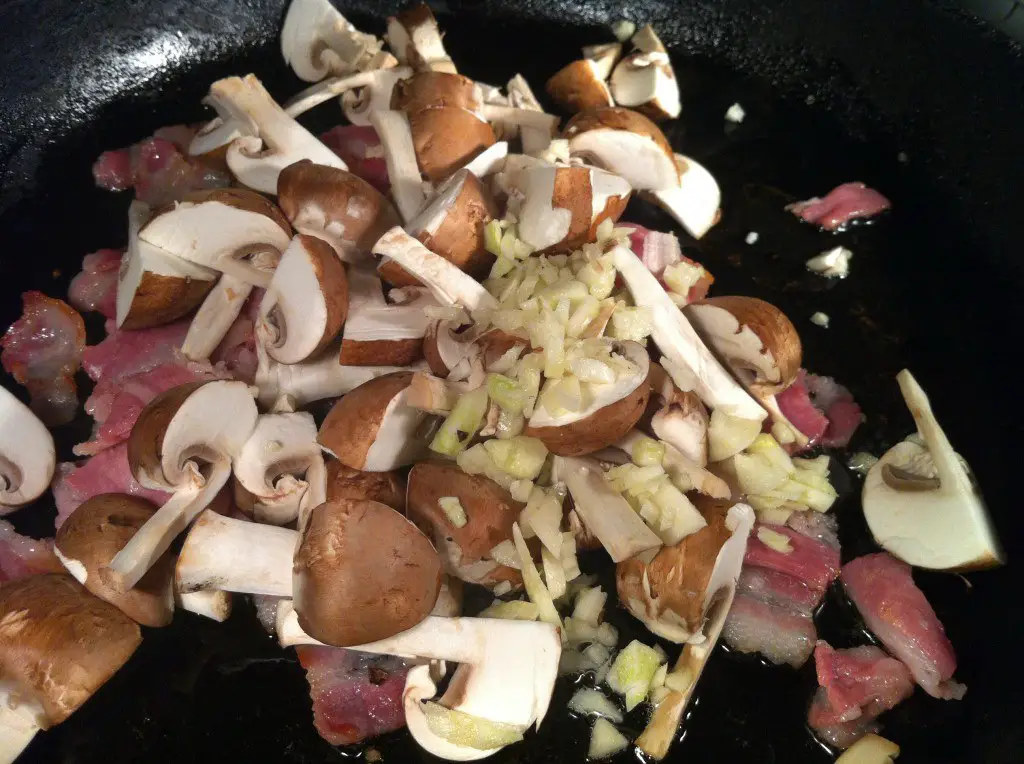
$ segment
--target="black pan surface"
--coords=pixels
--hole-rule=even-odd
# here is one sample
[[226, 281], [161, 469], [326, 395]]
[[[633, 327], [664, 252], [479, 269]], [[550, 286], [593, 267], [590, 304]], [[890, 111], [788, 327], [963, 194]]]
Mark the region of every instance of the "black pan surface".
[[[1022, 521], [1016, 507], [1022, 433], [1015, 357], [1022, 345], [1019, 186], [1024, 173], [1024, 64], [1012, 44], [943, 4], [863, 2], [640, 2], [623, 11], [611, 3], [465, 2], [437, 6], [449, 49], [465, 74], [498, 83], [519, 70], [536, 86], [620, 15], [653, 23], [672, 48], [684, 89], [685, 114], [668, 132], [675, 146], [708, 165], [723, 187], [725, 218], [702, 243], [683, 242], [716, 276], [715, 294], [746, 293], [774, 301], [795, 321], [805, 343], [805, 365], [847, 383], [869, 417], [851, 446], [880, 452], [912, 428], [892, 378], [904, 365], [912, 368], [930, 394], [946, 430], [977, 472], [1012, 560], [1020, 558]], [[107, 0], [85, 4], [48, 0], [0, 7], [6, 45], [0, 51], [0, 242], [0, 325], [18, 316], [20, 291], [32, 288], [63, 296], [85, 252], [123, 244], [126, 197], [94, 190], [88, 168], [98, 151], [136, 141], [163, 124], [201, 119], [199, 101], [213, 78], [253, 70], [282, 98], [300, 87], [280, 61], [275, 41], [285, 2], [265, 0], [214, 2]], [[250, 608], [241, 607], [226, 625], [180, 615], [168, 629], [149, 632], [133, 661], [75, 716], [31, 745], [25, 761], [95, 762], [332, 761], [365, 753], [331, 748], [314, 733], [302, 668], [262, 633]], [[917, 573], [959, 653], [958, 677], [971, 687], [963, 703], [933, 701], [920, 692], [884, 719], [887, 734], [904, 746], [900, 762], [1012, 763], [1022, 760], [1020, 661], [1014, 651], [1022, 626], [1019, 567], [969, 577]], [[833, 758], [804, 730], [803, 719], [815, 682], [811, 666], [797, 672], [720, 650], [707, 671], [671, 761], [826, 762]], [[813, 231], [780, 210], [788, 200], [819, 194], [846, 180], [864, 180], [893, 199], [894, 212], [835, 237]], [[586, 756], [586, 725], [566, 712], [567, 686], [557, 694], [541, 735], [492, 759], [497, 762], [581, 761]], [[860, 481], [832, 461], [846, 490], [839, 506], [845, 560], [872, 549], [856, 502]], [[841, 594], [832, 591], [818, 620], [821, 637], [846, 647], [868, 639]], [[805, 259], [839, 242], [855, 251], [851, 278], [830, 284], [804, 271]], [[404, 734], [373, 742], [387, 763], [426, 760]], [[394, 4], [349, 3], [351, 20], [377, 33]], [[12, 517], [22, 532], [52, 533], [52, 510], [40, 505]], [[665, 216], [636, 202], [623, 218], [664, 230], [672, 227]], [[743, 125], [727, 127], [723, 112], [736, 100], [748, 111]], [[70, 428], [59, 435], [66, 459], [83, 433]], [[833, 318], [827, 331], [808, 322], [817, 309]], [[612, 615], [628, 640], [631, 620], [619, 611]], [[749, 230], [761, 235], [754, 247], [743, 243]], [[326, 127], [335, 115], [315, 115]]]

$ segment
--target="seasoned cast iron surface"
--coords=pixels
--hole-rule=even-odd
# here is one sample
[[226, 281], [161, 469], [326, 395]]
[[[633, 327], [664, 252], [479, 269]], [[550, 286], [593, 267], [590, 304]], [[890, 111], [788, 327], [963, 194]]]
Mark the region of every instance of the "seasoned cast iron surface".
[[[943, 10], [910, 2], [905, 18], [889, 14], [881, 2], [820, 4], [787, 1], [752, 11], [753, 3], [640, 3], [628, 15], [654, 21], [677, 46], [676, 70], [684, 85], [685, 115], [667, 131], [675, 146], [705, 163], [722, 184], [724, 219], [700, 245], [684, 239], [684, 248], [716, 274], [715, 294], [752, 294], [775, 302], [791, 317], [803, 336], [806, 366], [848, 384], [869, 417], [850, 449], [881, 451], [912, 428], [892, 376], [907, 364], [930, 393], [940, 419], [984, 486], [1011, 557], [1019, 558], [1021, 521], [1015, 506], [1022, 438], [1015, 371], [1020, 338], [1019, 267], [1012, 245], [1020, 199], [1012, 179], [1024, 155], [1012, 130], [1022, 124], [1021, 67], [1002, 43]], [[88, 168], [99, 150], [133, 142], [161, 125], [202, 118], [198, 103], [210, 81], [225, 74], [255, 71], [282, 99], [300, 86], [282, 67], [275, 44], [283, 2], [185, 3], [105, 2], [20, 4], [0, 10], [0, 21], [33, 43], [0, 51], [5, 107], [0, 113], [3, 186], [0, 192], [0, 325], [18, 316], [18, 293], [31, 287], [62, 297], [83, 253], [124, 243], [126, 197], [93, 190]], [[149, 631], [135, 659], [79, 713], [31, 745], [25, 761], [96, 762], [333, 761], [362, 751], [333, 749], [315, 735], [302, 671], [291, 652], [277, 650], [244, 604], [226, 625], [182, 615], [168, 629]], [[1011, 568], [970, 577], [916, 574], [943, 621], [961, 659], [957, 677], [971, 688], [963, 703], [934, 701], [919, 691], [884, 720], [886, 732], [904, 747], [900, 762], [1019, 762], [1019, 570]], [[797, 672], [719, 650], [706, 673], [671, 761], [828, 762], [832, 757], [807, 734], [802, 721], [815, 684], [811, 665]], [[537, 87], [584, 42], [595, 42], [612, 4], [462, 3], [458, 22], [442, 15], [449, 49], [466, 75], [499, 83], [519, 69]], [[781, 211], [787, 201], [822, 193], [846, 180], [863, 180], [892, 198], [894, 210], [874, 223], [835, 236], [818, 233]], [[566, 712], [569, 687], [557, 692], [542, 733], [492, 759], [496, 762], [580, 761], [586, 755], [587, 725]], [[872, 550], [857, 504], [858, 481], [832, 460], [843, 499], [838, 505], [845, 559]], [[818, 620], [820, 635], [838, 647], [865, 643], [856, 615], [838, 592], [831, 593]], [[854, 250], [851, 278], [830, 283], [804, 271], [805, 259], [839, 243]], [[373, 742], [389, 763], [427, 760], [403, 733]], [[38, 506], [13, 517], [20, 530], [52, 533], [50, 510]], [[666, 231], [669, 218], [636, 202], [623, 218]], [[738, 100], [749, 115], [739, 127], [724, 123], [725, 109]], [[613, 611], [624, 644], [636, 631], [623, 611]], [[60, 434], [65, 458], [87, 424]], [[827, 331], [808, 322], [818, 309], [833, 319]], [[322, 128], [338, 116], [326, 105], [315, 116]], [[352, 13], [355, 23], [380, 32], [382, 24]], [[756, 246], [743, 243], [749, 230], [760, 233]], [[568, 28], [570, 18], [593, 28]], [[46, 17], [45, 35], [32, 25]]]

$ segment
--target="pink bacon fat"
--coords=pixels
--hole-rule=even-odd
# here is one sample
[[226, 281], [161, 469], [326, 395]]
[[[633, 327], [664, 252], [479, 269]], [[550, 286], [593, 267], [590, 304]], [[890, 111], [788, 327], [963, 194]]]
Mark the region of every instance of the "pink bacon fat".
[[[840, 557], [838, 549], [786, 527], [776, 526], [765, 526], [758, 524], [749, 539], [743, 567], [758, 567], [791, 576], [805, 585], [820, 596], [837, 576], [840, 568]], [[757, 532], [762, 526], [787, 537], [791, 548], [786, 552], [781, 552], [764, 544], [757, 536]]]
[[841, 576], [847, 592], [869, 629], [893, 655], [907, 665], [915, 680], [928, 694], [941, 699], [962, 699], [967, 687], [952, 680], [956, 665], [955, 653], [935, 612], [913, 580], [910, 566], [886, 553], [878, 553], [857, 558], [843, 566]]
[[788, 205], [786, 209], [807, 222], [819, 226], [828, 231], [842, 230], [852, 220], [872, 217], [890, 208], [892, 203], [880, 193], [860, 182], [852, 182], [839, 185], [823, 198], [813, 198]]

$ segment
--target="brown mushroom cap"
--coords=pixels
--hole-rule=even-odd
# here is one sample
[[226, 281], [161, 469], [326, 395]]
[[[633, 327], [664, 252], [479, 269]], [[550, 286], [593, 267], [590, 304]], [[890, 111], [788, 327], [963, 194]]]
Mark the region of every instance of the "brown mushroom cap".
[[364, 644], [389, 637], [413, 627], [428, 616], [437, 599], [441, 583], [441, 561], [429, 540], [409, 521], [393, 509], [376, 501], [339, 499], [324, 503], [313, 509], [294, 558], [293, 581], [294, 604], [301, 627], [320, 641], [342, 647]]
[[70, 566], [76, 562], [85, 568], [84, 585], [91, 593], [117, 607], [132, 619], [144, 626], [159, 627], [168, 625], [172, 621], [174, 608], [173, 583], [174, 563], [169, 553], [164, 555], [133, 588], [123, 592], [109, 577], [108, 564], [156, 511], [147, 500], [124, 494], [108, 493], [92, 497], [78, 507], [56, 531], [55, 547]]
[[[206, 202], [216, 202], [239, 209], [259, 213], [269, 218], [279, 226], [289, 237], [293, 233], [288, 220], [277, 205], [259, 193], [245, 188], [232, 187], [202, 190], [190, 193], [182, 200], [196, 205]], [[173, 203], [154, 211], [151, 220], [155, 219], [164, 212], [177, 206]]]
[[149, 402], [140, 413], [132, 430], [127, 443], [127, 458], [133, 476], [145, 485], [146, 483], [157, 484], [162, 480], [163, 471], [161, 463], [161, 457], [163, 436], [170, 422], [190, 395], [207, 382], [201, 381], [183, 384], [160, 393]]
[[570, 138], [583, 132], [594, 129], [603, 129], [623, 130], [649, 137], [670, 156], [674, 155], [671, 145], [661, 129], [647, 117], [635, 111], [620, 107], [603, 107], [582, 112], [572, 117], [563, 129], [563, 137]]
[[[513, 539], [513, 527], [525, 505], [512, 499], [507, 491], [484, 475], [468, 475], [455, 464], [424, 462], [414, 466], [408, 475], [407, 513], [433, 540], [449, 564], [450, 574], [460, 579], [489, 586], [506, 581], [517, 587], [522, 584], [521, 572], [500, 564], [482, 575], [471, 571], [471, 566], [491, 560], [490, 551], [500, 543]], [[437, 502], [442, 497], [457, 497], [466, 513], [467, 523], [461, 528], [455, 527]]]
[[424, 175], [435, 184], [441, 182], [495, 142], [495, 135], [490, 125], [464, 109], [443, 107], [423, 110], [409, 115], [409, 122], [418, 164]]
[[571, 112], [579, 112], [585, 110], [611, 106], [612, 102], [611, 94], [605, 82], [599, 77], [594, 62], [584, 59], [572, 62], [560, 70], [547, 81], [545, 89], [551, 98], [560, 106]]
[[404, 514], [406, 507], [406, 481], [399, 472], [364, 472], [352, 469], [335, 459], [330, 459], [327, 464], [326, 479], [326, 497], [328, 501], [336, 499], [363, 499], [375, 501], [386, 505]]
[[43, 574], [11, 581], [0, 586], [0, 676], [15, 686], [17, 692], [39, 701], [49, 725], [60, 724], [83, 704], [126, 663], [142, 641], [139, 626], [114, 606], [94, 596], [66, 574]]
[[458, 74], [430, 70], [417, 72], [410, 78], [398, 82], [392, 92], [391, 109], [405, 112], [409, 114], [425, 109], [450, 107], [473, 111], [479, 108], [479, 89], [473, 80]]

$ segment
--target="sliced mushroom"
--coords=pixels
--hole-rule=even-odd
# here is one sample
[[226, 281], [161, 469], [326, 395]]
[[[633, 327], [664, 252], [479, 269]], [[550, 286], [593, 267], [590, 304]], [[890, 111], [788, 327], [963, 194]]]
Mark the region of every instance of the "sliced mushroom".
[[412, 290], [408, 300], [397, 304], [385, 301], [381, 282], [375, 272], [365, 268], [354, 267], [349, 270], [350, 303], [338, 360], [341, 364], [354, 366], [388, 364], [396, 366], [407, 366], [423, 357], [423, 339], [432, 322], [426, 311], [427, 306], [437, 306], [425, 289]]
[[371, 118], [376, 112], [389, 110], [393, 92], [398, 83], [412, 74], [412, 69], [408, 67], [397, 67], [374, 71], [371, 83], [357, 90], [351, 89], [342, 94], [342, 108], [346, 117], [353, 125], [366, 126], [373, 124]]
[[389, 55], [382, 52], [383, 42], [372, 35], [360, 32], [327, 0], [292, 0], [285, 18], [281, 34], [281, 47], [284, 60], [300, 78], [308, 82], [317, 82], [329, 75], [339, 75], [387, 66]]
[[775, 394], [785, 389], [795, 381], [802, 359], [802, 348], [798, 332], [783, 312], [769, 303], [753, 297], [727, 296], [701, 300], [685, 307], [684, 312], [702, 337], [729, 366], [752, 392], [759, 396]]
[[904, 369], [897, 376], [898, 384], [925, 444], [907, 439], [887, 451], [868, 473], [862, 492], [863, 509], [868, 526], [879, 546], [913, 566], [937, 570], [974, 570], [994, 567], [1005, 563], [1005, 556], [982, 497], [964, 462], [955, 451], [932, 411], [928, 397], [909, 371]]
[[457, 403], [459, 396], [459, 392], [455, 386], [450, 384], [443, 379], [424, 373], [416, 372], [410, 384], [407, 400], [409, 405], [434, 415], [445, 416], [450, 413]]
[[519, 237], [537, 251], [571, 251], [596, 240], [598, 226], [606, 220], [617, 221], [624, 210], [632, 192], [629, 184], [617, 175], [592, 167], [547, 165], [526, 169], [523, 176], [523, 190], [525, 197], [520, 208], [518, 230]]
[[281, 254], [291, 240], [291, 227], [275, 205], [260, 195], [244, 189], [231, 188], [209, 190], [188, 195], [184, 201], [157, 211], [139, 231], [140, 240], [169, 254], [202, 266], [223, 272], [247, 283], [262, 287], [267, 286]]
[[314, 508], [295, 554], [293, 570], [293, 599], [300, 626], [319, 640], [337, 646], [351, 646], [389, 637], [412, 628], [429, 615], [438, 597], [441, 580], [441, 561], [427, 537], [402, 515], [386, 505], [367, 500], [337, 499]]
[[675, 188], [679, 183], [679, 174], [671, 146], [660, 128], [645, 116], [626, 108], [610, 107], [586, 111], [573, 117], [563, 130], [563, 137], [568, 139], [572, 155], [602, 167], [621, 176], [636, 190]]
[[700, 466], [707, 465], [709, 416], [706, 408], [696, 393], [681, 391], [661, 366], [654, 364], [652, 368], [652, 396], [648, 411], [651, 416], [650, 429], [661, 440], [671, 445], [687, 458]]
[[631, 38], [635, 50], [618, 64], [611, 75], [611, 91], [617, 105], [635, 108], [652, 119], [658, 121], [678, 117], [681, 111], [681, 102], [679, 88], [668, 54], [652, 27], [648, 23]]
[[708, 610], [723, 590], [734, 587], [740, 573], [749, 535], [753, 527], [755, 517], [752, 509], [744, 504], [698, 498], [696, 504], [707, 522], [704, 528], [688, 536], [676, 545], [664, 547], [652, 558], [635, 557], [619, 563], [616, 570], [617, 590], [621, 603], [651, 631], [662, 638], [679, 643], [705, 641], [703, 631]]
[[498, 172], [503, 166], [509, 150], [507, 142], [502, 140], [493, 144], [475, 157], [462, 168], [481, 179]]
[[214, 380], [177, 386], [155, 397], [140, 413], [128, 441], [128, 460], [133, 476], [144, 487], [173, 493], [171, 497], [139, 530], [111, 561], [108, 574], [113, 585], [123, 590], [131, 589], [170, 546], [172, 542], [217, 495], [231, 475], [231, 460], [248, 438], [256, 424], [257, 408], [247, 385], [236, 381]]
[[[532, 155], [545, 151], [549, 147], [553, 135], [557, 128], [558, 122], [556, 118], [553, 125], [546, 127], [528, 124], [501, 122], [503, 129], [507, 132], [510, 126], [514, 125], [518, 130], [522, 145], [522, 150], [525, 154]], [[520, 74], [516, 74], [507, 84], [509, 105], [523, 111], [544, 112], [540, 104], [526, 80]]]
[[565, 484], [574, 503], [574, 510], [589, 533], [593, 535], [608, 552], [614, 562], [620, 562], [639, 554], [662, 546], [662, 541], [646, 524], [623, 497], [609, 486], [597, 461], [591, 458], [582, 459], [556, 456], [553, 461], [552, 478]]
[[182, 592], [175, 590], [175, 605], [178, 610], [190, 612], [217, 622], [224, 622], [230, 617], [233, 607], [233, 595], [229, 592], [214, 590], [204, 590], [193, 592]]
[[[500, 563], [492, 557], [492, 550], [501, 543], [512, 541], [512, 527], [525, 505], [515, 501], [507, 491], [483, 475], [468, 475], [454, 464], [424, 462], [414, 466], [408, 475], [407, 512], [409, 517], [433, 539], [449, 574], [463, 581], [492, 587], [504, 581], [516, 588], [522, 585], [522, 576], [519, 570]], [[466, 522], [457, 526], [440, 505], [439, 500], [452, 496], [458, 500], [464, 511]]]
[[721, 194], [718, 184], [709, 171], [692, 158], [675, 153], [674, 158], [679, 174], [679, 182], [677, 186], [646, 191], [643, 192], [669, 213], [695, 238], [699, 239], [719, 220]]
[[278, 177], [282, 169], [302, 159], [308, 159], [318, 164], [335, 167], [345, 170], [347, 166], [338, 156], [285, 112], [272, 98], [258, 79], [251, 74], [244, 78], [230, 77], [217, 81], [211, 86], [209, 99], [217, 105], [218, 110], [243, 127], [242, 136], [233, 141], [227, 151], [227, 164], [238, 180], [250, 188], [270, 194], [276, 193]]
[[149, 206], [137, 200], [131, 203], [128, 215], [129, 222], [128, 249], [123, 257], [118, 277], [116, 308], [117, 327], [126, 330], [136, 330], [169, 323], [187, 314], [199, 304], [210, 290], [218, 275], [216, 271], [168, 253], [160, 248], [140, 239], [139, 232], [150, 216]]
[[241, 311], [253, 288], [253, 284], [224, 273], [209, 292], [191, 321], [188, 331], [181, 347], [182, 354], [194, 360], [204, 360], [209, 358], [230, 330]]
[[425, 109], [449, 107], [463, 109], [477, 115], [484, 100], [481, 87], [471, 79], [455, 73], [441, 71], [421, 70], [407, 79], [397, 84], [392, 92], [391, 108], [410, 114]]
[[43, 494], [49, 486], [55, 470], [55, 448], [52, 436], [46, 427], [31, 410], [4, 387], [0, 387], [0, 516], [31, 502]]
[[440, 72], [456, 73], [456, 66], [443, 47], [442, 36], [430, 7], [423, 3], [388, 18], [386, 40], [400, 63], [407, 64], [418, 70], [428, 70]]
[[339, 334], [348, 312], [348, 283], [344, 267], [329, 245], [319, 238], [298, 233], [285, 251], [259, 306], [257, 336], [263, 341], [269, 356], [280, 363], [290, 364], [299, 363], [316, 356]]
[[391, 83], [411, 75], [412, 70], [406, 67], [401, 67], [396, 69], [381, 69], [325, 79], [301, 91], [287, 101], [282, 108], [288, 116], [295, 118], [328, 101], [340, 96], [342, 100], [354, 92], [363, 93], [372, 93], [372, 89], [381, 87], [385, 83]]
[[95, 496], [82, 503], [59, 527], [56, 534], [54, 551], [70, 574], [93, 594], [115, 606], [139, 624], [150, 627], [161, 627], [170, 624], [174, 613], [173, 559], [166, 553], [131, 590], [122, 591], [109, 579], [106, 567], [156, 510], [150, 503], [138, 497], [121, 494], [108, 493]]
[[654, 315], [652, 337], [663, 355], [662, 364], [680, 390], [694, 389], [703, 401], [713, 408], [738, 418], [761, 421], [767, 416], [766, 412], [726, 370], [704, 344], [697, 333], [655, 278], [630, 249], [618, 245], [612, 252], [614, 264], [625, 282], [636, 304], [648, 306]]
[[321, 426], [318, 437], [319, 443], [332, 452], [341, 463], [352, 469], [373, 472], [385, 472], [413, 463], [424, 450], [424, 440], [416, 435], [425, 416], [424, 412], [406, 405], [407, 390], [412, 380], [413, 372], [398, 372], [376, 378], [354, 389], [335, 404]]
[[614, 43], [603, 43], [583, 47], [582, 51], [584, 58], [593, 62], [597, 69], [597, 74], [605, 81], [610, 77], [614, 67], [622, 55], [623, 45], [618, 42]]
[[61, 723], [77, 710], [128, 661], [142, 641], [138, 625], [116, 608], [89, 593], [69, 576], [55, 573], [32, 576], [5, 583], [0, 589], [0, 672], [4, 680], [0, 688], [0, 756], [4, 762], [13, 762], [38, 731]]
[[430, 615], [438, 617], [456, 618], [462, 615], [464, 600], [464, 589], [462, 581], [443, 574], [439, 595]]
[[278, 180], [278, 201], [282, 211], [296, 231], [322, 239], [328, 243], [343, 261], [356, 262], [367, 259], [369, 250], [385, 231], [399, 223], [398, 215], [388, 200], [370, 184], [353, 174], [337, 168], [317, 165], [305, 160], [283, 169]]
[[334, 458], [327, 463], [327, 473], [326, 488], [327, 500], [342, 499], [364, 499], [382, 503], [404, 514], [406, 509], [406, 481], [399, 472], [366, 472], [350, 469]]
[[431, 324], [424, 339], [424, 356], [431, 371], [439, 377], [446, 378], [457, 367], [464, 362], [471, 364], [475, 362], [482, 363], [482, 347], [477, 341], [479, 334], [472, 329], [456, 332], [460, 327], [453, 322], [439, 321]]
[[550, 452], [563, 456], [576, 456], [592, 453], [612, 444], [632, 429], [643, 415], [650, 393], [649, 373], [650, 359], [646, 349], [637, 343], [629, 341], [612, 342], [613, 349], [635, 367], [634, 373], [620, 375], [613, 383], [593, 383], [585, 406], [578, 410], [552, 414], [544, 405], [542, 396], [528, 422], [524, 433], [541, 439]]
[[236, 490], [236, 500], [242, 510], [251, 513], [256, 522], [284, 525], [299, 519], [326, 499], [326, 475], [323, 457], [317, 441], [317, 429], [312, 416], [304, 412], [278, 414], [264, 414], [259, 417], [252, 433], [233, 461], [234, 477], [242, 490]]
[[418, 166], [421, 171], [431, 182], [438, 183], [446, 179], [495, 142], [496, 138], [490, 125], [472, 113], [461, 108], [441, 107], [422, 110], [409, 114], [408, 119]]
[[375, 110], [370, 115], [370, 121], [382, 143], [392, 196], [403, 220], [411, 220], [423, 206], [427, 196], [422, 179], [409, 119], [403, 112], [386, 110]]
[[560, 70], [547, 81], [545, 89], [548, 94], [557, 104], [571, 113], [603, 107], [610, 107], [614, 105], [611, 91], [605, 81], [604, 67], [596, 61], [589, 59], [583, 59], [572, 62]]

